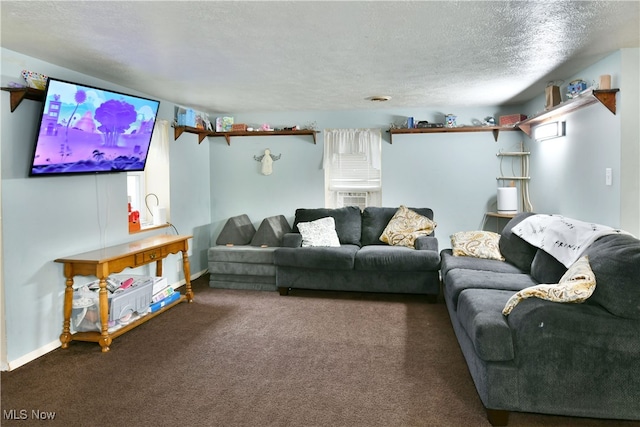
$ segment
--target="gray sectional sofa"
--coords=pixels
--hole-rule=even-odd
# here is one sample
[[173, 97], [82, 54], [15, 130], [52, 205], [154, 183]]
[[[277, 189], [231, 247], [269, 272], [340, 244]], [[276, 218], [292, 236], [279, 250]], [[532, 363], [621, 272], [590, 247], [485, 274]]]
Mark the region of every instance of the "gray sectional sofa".
[[[281, 295], [286, 295], [290, 289], [299, 288], [308, 289], [392, 293], [403, 293], [426, 294], [435, 300], [440, 290], [439, 277], [440, 257], [437, 240], [433, 234], [419, 237], [415, 243], [415, 249], [402, 246], [393, 246], [380, 241], [381, 234], [398, 209], [387, 207], [366, 207], [362, 213], [357, 206], [335, 209], [297, 209], [291, 233], [285, 234], [281, 248], [275, 249], [276, 285]], [[308, 222], [331, 216], [335, 221], [335, 227], [340, 243], [340, 247], [301, 247], [302, 239], [297, 226], [300, 222]], [[409, 208], [421, 215], [433, 220], [433, 211], [428, 208]]]
[[509, 411], [515, 411], [613, 419], [640, 420], [640, 241], [628, 235], [612, 234], [598, 238], [585, 249], [596, 280], [596, 287], [591, 296], [582, 304], [562, 303], [536, 298], [522, 300], [507, 317], [502, 312], [507, 301], [519, 290], [541, 283], [557, 283], [568, 269], [546, 252], [531, 245], [513, 233], [514, 228], [532, 213], [518, 215], [507, 224], [500, 237], [499, 247], [505, 261], [453, 255], [451, 248], [443, 250], [441, 270], [444, 297], [458, 341], [479, 395], [492, 425], [507, 425]]

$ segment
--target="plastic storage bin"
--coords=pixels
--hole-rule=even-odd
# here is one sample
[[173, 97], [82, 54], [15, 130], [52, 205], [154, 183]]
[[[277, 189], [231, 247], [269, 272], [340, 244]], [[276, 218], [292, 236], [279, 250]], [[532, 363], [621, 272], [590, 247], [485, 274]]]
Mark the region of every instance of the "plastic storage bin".
[[[147, 314], [151, 302], [154, 283], [154, 278], [149, 277], [145, 279], [137, 277], [128, 288], [116, 290], [114, 293], [108, 292], [109, 308], [109, 329], [121, 324], [125, 324], [132, 320], [133, 316]], [[99, 305], [99, 289], [91, 289], [97, 287], [97, 282], [93, 282], [76, 290], [74, 294], [72, 309], [72, 327], [76, 332], [101, 331]]]

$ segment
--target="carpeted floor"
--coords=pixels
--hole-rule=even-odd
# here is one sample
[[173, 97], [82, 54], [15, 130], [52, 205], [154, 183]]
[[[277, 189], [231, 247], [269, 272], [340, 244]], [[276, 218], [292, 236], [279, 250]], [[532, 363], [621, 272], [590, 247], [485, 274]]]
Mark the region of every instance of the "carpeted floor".
[[[210, 289], [207, 274], [194, 282], [195, 300], [192, 304], [181, 304], [113, 341], [110, 352], [102, 354], [95, 343], [72, 342], [68, 350], [59, 349], [11, 372], [2, 372], [2, 426], [54, 425], [66, 426], [371, 426], [489, 426], [456, 341], [444, 304], [429, 304], [425, 298], [413, 296], [297, 291], [286, 297], [270, 292]], [[638, 423], [512, 413], [509, 426], [630, 426]], [[38, 413], [56, 415], [52, 420], [36, 420]]]

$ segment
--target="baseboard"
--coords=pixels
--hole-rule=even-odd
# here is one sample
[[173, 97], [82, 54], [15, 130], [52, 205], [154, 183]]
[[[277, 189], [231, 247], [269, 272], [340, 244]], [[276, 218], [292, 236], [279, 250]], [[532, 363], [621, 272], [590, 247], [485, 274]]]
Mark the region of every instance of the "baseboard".
[[[26, 354], [15, 360], [9, 361], [7, 366], [0, 367], [0, 370], [11, 371], [32, 361], [62, 346], [58, 338], [56, 340], [49, 343], [27, 354]], [[191, 279], [192, 281], [200, 277], [209, 270], [205, 269], [191, 275]], [[171, 285], [175, 289], [176, 289], [186, 284], [186, 280], [183, 279]]]
[[[189, 280], [193, 281], [197, 279], [206, 273], [207, 273], [208, 269], [205, 269], [198, 272], [194, 273], [191, 274], [191, 279]], [[187, 280], [183, 279], [177, 282], [176, 282], [171, 285], [174, 289], [174, 290], [184, 285], [186, 285], [186, 281]]]
[[29, 353], [24, 355], [17, 359], [12, 361], [9, 361], [7, 370], [9, 371], [13, 370], [30, 362], [60, 347], [61, 343], [59, 339], [55, 340]]

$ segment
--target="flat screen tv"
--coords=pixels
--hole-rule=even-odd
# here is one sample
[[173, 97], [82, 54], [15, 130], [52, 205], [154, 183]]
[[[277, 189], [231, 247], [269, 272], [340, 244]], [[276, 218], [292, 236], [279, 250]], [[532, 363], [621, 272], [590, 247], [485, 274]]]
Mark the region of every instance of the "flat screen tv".
[[48, 78], [29, 175], [34, 176], [48, 176], [78, 174], [123, 172], [144, 170], [159, 105], [159, 101], [65, 81], [52, 78]]

